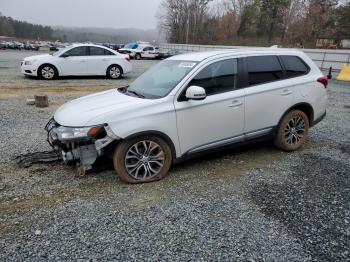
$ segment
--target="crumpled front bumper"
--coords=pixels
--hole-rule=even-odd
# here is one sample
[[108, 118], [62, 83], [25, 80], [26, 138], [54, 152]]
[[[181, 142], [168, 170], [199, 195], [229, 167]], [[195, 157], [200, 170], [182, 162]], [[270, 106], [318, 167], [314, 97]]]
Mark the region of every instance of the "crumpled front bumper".
[[96, 138], [87, 137], [67, 140], [59, 140], [58, 127], [60, 126], [53, 118], [46, 124], [45, 129], [47, 132], [47, 140], [51, 147], [62, 156], [62, 158], [65, 163], [74, 162], [84, 167], [86, 170], [91, 169], [92, 165], [100, 155], [101, 157], [104, 153], [104, 148], [114, 141], [119, 139], [106, 124], [104, 127], [105, 132], [100, 136]]

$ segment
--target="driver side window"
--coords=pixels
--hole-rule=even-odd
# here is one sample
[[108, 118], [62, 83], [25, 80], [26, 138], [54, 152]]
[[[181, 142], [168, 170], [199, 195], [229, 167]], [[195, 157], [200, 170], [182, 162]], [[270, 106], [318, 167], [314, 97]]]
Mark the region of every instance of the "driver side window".
[[228, 60], [219, 61], [211, 64], [206, 67], [199, 72], [190, 82], [188, 86], [192, 86], [193, 85], [202, 87], [205, 89], [207, 96], [232, 91], [238, 88], [238, 63], [237, 59], [226, 59]]

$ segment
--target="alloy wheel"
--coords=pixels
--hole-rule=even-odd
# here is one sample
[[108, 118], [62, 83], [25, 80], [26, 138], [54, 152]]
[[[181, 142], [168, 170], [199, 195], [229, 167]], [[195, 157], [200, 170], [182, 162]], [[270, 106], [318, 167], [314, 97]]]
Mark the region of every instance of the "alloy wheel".
[[120, 77], [121, 73], [120, 69], [116, 66], [114, 66], [110, 68], [109, 73], [110, 77], [116, 79]]
[[55, 72], [53, 68], [49, 66], [46, 66], [42, 68], [41, 71], [41, 76], [42, 74], [43, 78], [48, 79], [48, 80], [53, 78], [55, 76]]
[[163, 150], [160, 145], [153, 141], [149, 140], [143, 140], [136, 143], [129, 148], [125, 156], [125, 165], [127, 173], [132, 177], [137, 180], [141, 180], [150, 179], [156, 176], [162, 169], [164, 165], [165, 161], [165, 154]]
[[290, 145], [294, 145], [299, 143], [303, 137], [305, 132], [305, 122], [303, 118], [299, 116], [297, 116], [290, 119], [285, 129], [284, 134], [285, 142]]

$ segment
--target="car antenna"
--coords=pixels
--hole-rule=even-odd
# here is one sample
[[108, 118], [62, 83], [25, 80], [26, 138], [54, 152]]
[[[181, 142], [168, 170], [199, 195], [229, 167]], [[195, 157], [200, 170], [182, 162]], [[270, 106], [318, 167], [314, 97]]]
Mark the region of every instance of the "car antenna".
[[327, 76], [328, 79], [332, 79], [332, 65], [329, 69], [329, 72]]

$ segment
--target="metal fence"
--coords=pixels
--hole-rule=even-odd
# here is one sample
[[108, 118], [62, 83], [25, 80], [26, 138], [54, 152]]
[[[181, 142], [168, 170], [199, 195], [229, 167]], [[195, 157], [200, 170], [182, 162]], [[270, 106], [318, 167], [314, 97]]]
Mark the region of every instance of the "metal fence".
[[[302, 51], [306, 54], [318, 65], [321, 70], [326, 70], [332, 67], [334, 71], [339, 71], [344, 64], [350, 64], [350, 50], [344, 50], [322, 49], [297, 49]], [[160, 47], [164, 50], [169, 50], [176, 49], [183, 52], [194, 52], [215, 50], [230, 49], [257, 48], [258, 47], [236, 46], [230, 46], [208, 45], [197, 45], [175, 44], [161, 44]]]

